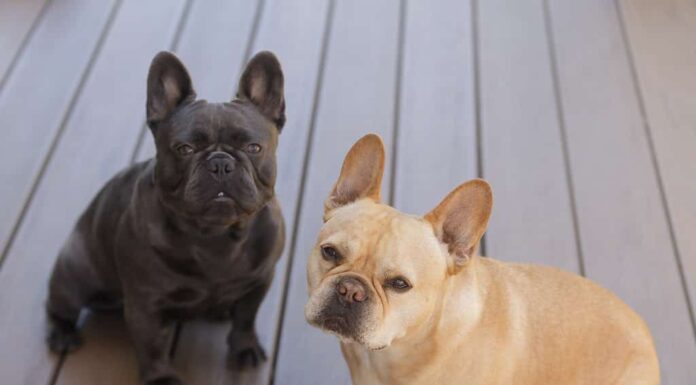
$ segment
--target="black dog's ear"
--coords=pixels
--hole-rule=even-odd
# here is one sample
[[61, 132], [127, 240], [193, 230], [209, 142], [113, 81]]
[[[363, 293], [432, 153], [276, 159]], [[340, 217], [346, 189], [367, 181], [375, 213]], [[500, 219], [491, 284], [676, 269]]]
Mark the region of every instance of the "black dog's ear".
[[251, 59], [243, 73], [239, 83], [237, 94], [237, 98], [250, 101], [267, 117], [273, 121], [279, 130], [281, 130], [285, 122], [284, 78], [280, 63], [274, 54], [268, 51], [263, 51], [258, 53]]
[[146, 106], [147, 114], [147, 121], [149, 126], [153, 128], [153, 125], [166, 119], [174, 112], [177, 107], [186, 102], [194, 101], [196, 95], [189, 74], [182, 62], [171, 52], [162, 51], [155, 56], [151, 64], [148, 75], [147, 84], [147, 102]]

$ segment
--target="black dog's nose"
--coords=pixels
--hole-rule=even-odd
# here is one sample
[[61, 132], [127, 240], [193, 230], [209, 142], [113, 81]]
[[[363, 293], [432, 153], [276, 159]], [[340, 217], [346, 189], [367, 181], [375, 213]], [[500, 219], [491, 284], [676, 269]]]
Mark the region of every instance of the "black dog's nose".
[[230, 173], [234, 168], [235, 159], [229, 154], [225, 152], [219, 151], [215, 151], [210, 154], [207, 158], [207, 168], [210, 172], [215, 174], [219, 176], [223, 176]]
[[343, 304], [350, 304], [363, 302], [368, 299], [367, 291], [365, 286], [359, 279], [351, 277], [343, 277], [336, 285], [335, 289], [340, 302]]

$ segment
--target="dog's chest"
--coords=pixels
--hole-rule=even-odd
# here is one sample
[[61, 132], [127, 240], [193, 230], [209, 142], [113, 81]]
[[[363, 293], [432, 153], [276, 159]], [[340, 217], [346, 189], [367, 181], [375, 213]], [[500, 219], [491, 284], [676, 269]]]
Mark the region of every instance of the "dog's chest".
[[167, 272], [167, 282], [158, 299], [159, 304], [166, 313], [185, 318], [203, 316], [224, 317], [234, 303], [260, 283], [264, 277], [263, 272], [256, 271], [253, 257], [241, 247], [230, 247], [219, 249], [194, 247], [180, 249], [174, 254], [167, 255], [162, 261]]

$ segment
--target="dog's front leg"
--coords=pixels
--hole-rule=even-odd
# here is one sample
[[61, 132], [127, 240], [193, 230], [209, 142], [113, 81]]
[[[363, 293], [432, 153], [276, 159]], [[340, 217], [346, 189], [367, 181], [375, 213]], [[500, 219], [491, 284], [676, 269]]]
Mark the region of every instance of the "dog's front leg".
[[266, 360], [266, 355], [258, 340], [255, 328], [255, 320], [260, 305], [270, 285], [270, 280], [256, 287], [249, 292], [235, 303], [232, 312], [232, 328], [227, 338], [229, 350], [228, 362], [233, 369], [244, 369], [257, 366], [262, 362]]
[[183, 384], [171, 365], [170, 349], [175, 330], [175, 322], [165, 320], [163, 316], [141, 304], [135, 303], [126, 303], [124, 307], [125, 318], [136, 352], [142, 382], [146, 385], [179, 385]]

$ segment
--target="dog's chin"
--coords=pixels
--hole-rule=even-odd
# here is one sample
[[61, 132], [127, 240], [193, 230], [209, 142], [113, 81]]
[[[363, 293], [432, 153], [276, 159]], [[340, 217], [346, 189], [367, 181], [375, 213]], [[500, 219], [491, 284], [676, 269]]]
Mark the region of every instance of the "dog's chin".
[[356, 343], [371, 351], [377, 351], [382, 350], [388, 347], [388, 344], [380, 343], [376, 343], [367, 339], [361, 331], [363, 329], [352, 327], [344, 317], [338, 316], [320, 316], [315, 319], [308, 320], [310, 324], [317, 327], [323, 331], [335, 336], [343, 343]]
[[231, 198], [229, 195], [222, 195], [193, 202], [187, 204], [189, 216], [195, 218], [197, 222], [205, 226], [230, 226], [235, 224], [259, 211], [263, 207], [255, 202], [248, 201], [240, 202], [236, 199]]
[[321, 316], [316, 319], [309, 320], [310, 324], [324, 331], [337, 337], [343, 342], [354, 342], [359, 343], [359, 340], [354, 333], [350, 331], [349, 324], [345, 318], [338, 316]]
[[342, 317], [336, 316], [329, 316], [327, 317], [322, 317], [320, 320], [316, 321], [317, 326], [326, 331], [337, 336], [342, 339], [348, 339], [355, 340], [348, 332], [349, 328], [347, 320]]
[[194, 204], [188, 205], [192, 208], [191, 212], [196, 213], [193, 215], [197, 220], [197, 222], [203, 223], [209, 225], [227, 225], [235, 223], [242, 214], [238, 206], [233, 199], [226, 197], [216, 198]]

